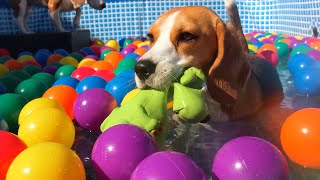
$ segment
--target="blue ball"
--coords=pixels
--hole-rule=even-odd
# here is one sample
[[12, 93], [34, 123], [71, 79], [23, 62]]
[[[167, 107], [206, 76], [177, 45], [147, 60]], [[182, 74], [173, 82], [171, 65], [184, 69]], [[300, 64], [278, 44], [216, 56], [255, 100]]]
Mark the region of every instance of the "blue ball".
[[264, 43], [259, 41], [256, 42], [252, 44], [257, 47], [259, 50], [260, 48], [260, 47], [264, 45]]
[[103, 78], [96, 76], [89, 76], [83, 79], [77, 84], [76, 89], [77, 93], [79, 94], [87, 90], [87, 89], [96, 88], [100, 88], [104, 89], [107, 84], [107, 80], [106, 82]]
[[304, 95], [309, 95], [311, 96], [316, 95], [320, 95], [320, 83], [319, 79], [320, 69], [320, 63], [315, 63], [315, 65], [307, 69], [304, 69], [299, 72], [297, 72], [294, 78], [295, 87], [297, 92]]
[[39, 49], [38, 52], [40, 51], [41, 52], [48, 53], [46, 54], [52, 55], [51, 51], [50, 51], [47, 49]]
[[301, 43], [299, 44], [298, 44], [294, 47], [296, 48], [302, 46], [310, 48], [311, 47], [307, 44], [305, 43]]
[[135, 71], [131, 69], [127, 70], [125, 70], [118, 74], [117, 77], [122, 77], [132, 79], [133, 78], [134, 80], [135, 75]]
[[129, 53], [131, 54], [127, 54], [126, 57], [127, 58], [131, 58], [135, 59], [140, 55], [133, 53]]
[[317, 62], [312, 58], [309, 56], [305, 54], [297, 54], [291, 57], [290, 58], [288, 64], [288, 68], [291, 74], [294, 75], [298, 72], [304, 69], [307, 69], [313, 65], [313, 64]]
[[94, 51], [93, 52], [92, 48], [88, 47], [85, 47], [80, 50], [81, 51], [82, 51], [86, 53], [88, 55], [96, 55]]
[[115, 98], [118, 105], [119, 107], [121, 103], [126, 94], [130, 92], [132, 90], [136, 88], [136, 84], [134, 78], [129, 78], [130, 76], [126, 77], [116, 77], [109, 81], [105, 88], [109, 93], [113, 95], [114, 99]]
[[51, 54], [50, 54], [45, 51], [43, 51], [39, 50], [35, 55], [36, 56], [34, 56], [37, 61], [41, 66], [45, 66], [47, 62], [47, 60]]
[[17, 55], [17, 59], [18, 58], [24, 55], [28, 55], [32, 56], [34, 55], [30, 52], [28, 51], [24, 51], [20, 53]]
[[6, 87], [2, 84], [0, 82], [0, 95], [5, 94], [7, 91]]
[[76, 89], [77, 86], [79, 82], [79, 80], [75, 78], [68, 76], [64, 77], [63, 77], [59, 79], [56, 81], [55, 82], [53, 85], [53, 86], [62, 85], [66, 85], [71, 87], [75, 89]]
[[66, 56], [70, 55], [69, 54], [66, 50], [62, 49], [57, 49], [52, 53], [55, 54], [59, 54], [65, 57]]
[[119, 46], [122, 47], [123, 47], [124, 41], [125, 43], [126, 38], [121, 38], [119, 41]]
[[9, 129], [8, 125], [2, 116], [0, 116], [0, 130], [8, 131]]

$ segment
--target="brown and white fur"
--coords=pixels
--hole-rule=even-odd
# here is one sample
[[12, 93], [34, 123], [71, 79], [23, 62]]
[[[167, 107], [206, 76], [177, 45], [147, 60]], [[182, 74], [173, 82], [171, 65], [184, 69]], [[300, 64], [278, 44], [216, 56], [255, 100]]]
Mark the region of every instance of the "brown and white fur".
[[81, 7], [85, 4], [89, 4], [93, 8], [97, 10], [101, 10], [105, 8], [105, 4], [103, 0], [14, 0], [12, 5], [14, 10], [14, 19], [21, 32], [25, 34], [32, 33], [30, 29], [29, 29], [27, 25], [27, 21], [32, 9], [35, 7], [47, 7], [51, 18], [54, 22], [56, 30], [60, 32], [64, 32], [65, 31], [62, 25], [60, 17], [60, 12], [76, 11], [76, 15], [75, 15], [73, 23], [76, 28], [80, 26]]

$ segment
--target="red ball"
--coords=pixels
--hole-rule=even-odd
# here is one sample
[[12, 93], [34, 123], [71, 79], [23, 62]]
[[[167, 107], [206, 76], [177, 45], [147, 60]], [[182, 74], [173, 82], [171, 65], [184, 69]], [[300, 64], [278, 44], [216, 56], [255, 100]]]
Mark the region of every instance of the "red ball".
[[78, 79], [79, 81], [86, 77], [91, 75], [95, 73], [96, 71], [93, 69], [89, 67], [81, 67], [72, 72], [71, 77]]
[[8, 61], [4, 62], [4, 65], [10, 70], [16, 70], [21, 69], [23, 68], [23, 64], [20, 62], [16, 60], [12, 59], [9, 59], [11, 60], [6, 60]]
[[96, 56], [100, 56], [101, 50], [100, 52], [100, 47], [97, 45], [91, 45], [90, 48], [94, 51]]
[[112, 71], [106, 70], [102, 70], [98, 71], [93, 74], [94, 76], [98, 76], [109, 82], [109, 81], [115, 77], [114, 73], [110, 72]]
[[0, 129], [0, 145], [1, 143], [0, 152], [0, 179], [3, 180], [5, 179], [7, 172], [7, 171], [15, 157], [28, 147], [27, 146], [19, 137], [12, 133], [5, 131], [1, 131]]
[[4, 48], [0, 48], [0, 57], [3, 56], [11, 56], [11, 54], [9, 50]]

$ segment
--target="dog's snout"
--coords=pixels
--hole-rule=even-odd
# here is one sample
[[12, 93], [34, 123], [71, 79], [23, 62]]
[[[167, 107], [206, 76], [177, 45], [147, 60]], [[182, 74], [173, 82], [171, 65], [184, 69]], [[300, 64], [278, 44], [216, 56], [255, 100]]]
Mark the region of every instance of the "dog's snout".
[[156, 64], [149, 60], [141, 60], [137, 62], [134, 68], [136, 73], [139, 78], [139, 79], [144, 80], [146, 80], [151, 74], [155, 72]]

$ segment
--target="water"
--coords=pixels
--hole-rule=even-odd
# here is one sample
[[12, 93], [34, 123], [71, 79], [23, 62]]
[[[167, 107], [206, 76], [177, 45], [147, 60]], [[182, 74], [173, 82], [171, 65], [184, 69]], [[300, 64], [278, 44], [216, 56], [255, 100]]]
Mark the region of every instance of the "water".
[[[254, 121], [247, 121], [247, 120], [231, 122], [218, 122], [211, 120], [205, 124], [192, 124], [174, 121], [170, 121], [170, 130], [165, 145], [166, 148], [185, 153], [189, 156], [205, 171], [208, 179], [212, 179], [211, 167], [215, 154], [224, 143], [236, 137], [249, 135], [261, 137], [273, 143], [281, 149], [279, 138], [281, 126], [286, 117], [296, 110], [307, 107], [320, 107], [320, 98], [301, 96], [296, 93], [293, 84], [290, 74], [286, 67], [286, 63], [282, 63], [278, 65], [278, 70], [285, 94], [285, 98], [281, 104], [280, 108], [269, 109], [264, 112]], [[75, 149], [85, 165], [88, 180], [95, 180], [95, 177], [91, 167], [90, 158], [91, 150], [99, 134], [82, 130], [78, 127], [77, 132], [77, 138], [73, 149]], [[288, 160], [290, 169], [290, 179], [295, 180], [320, 180], [320, 171], [304, 168], [293, 163]]]

